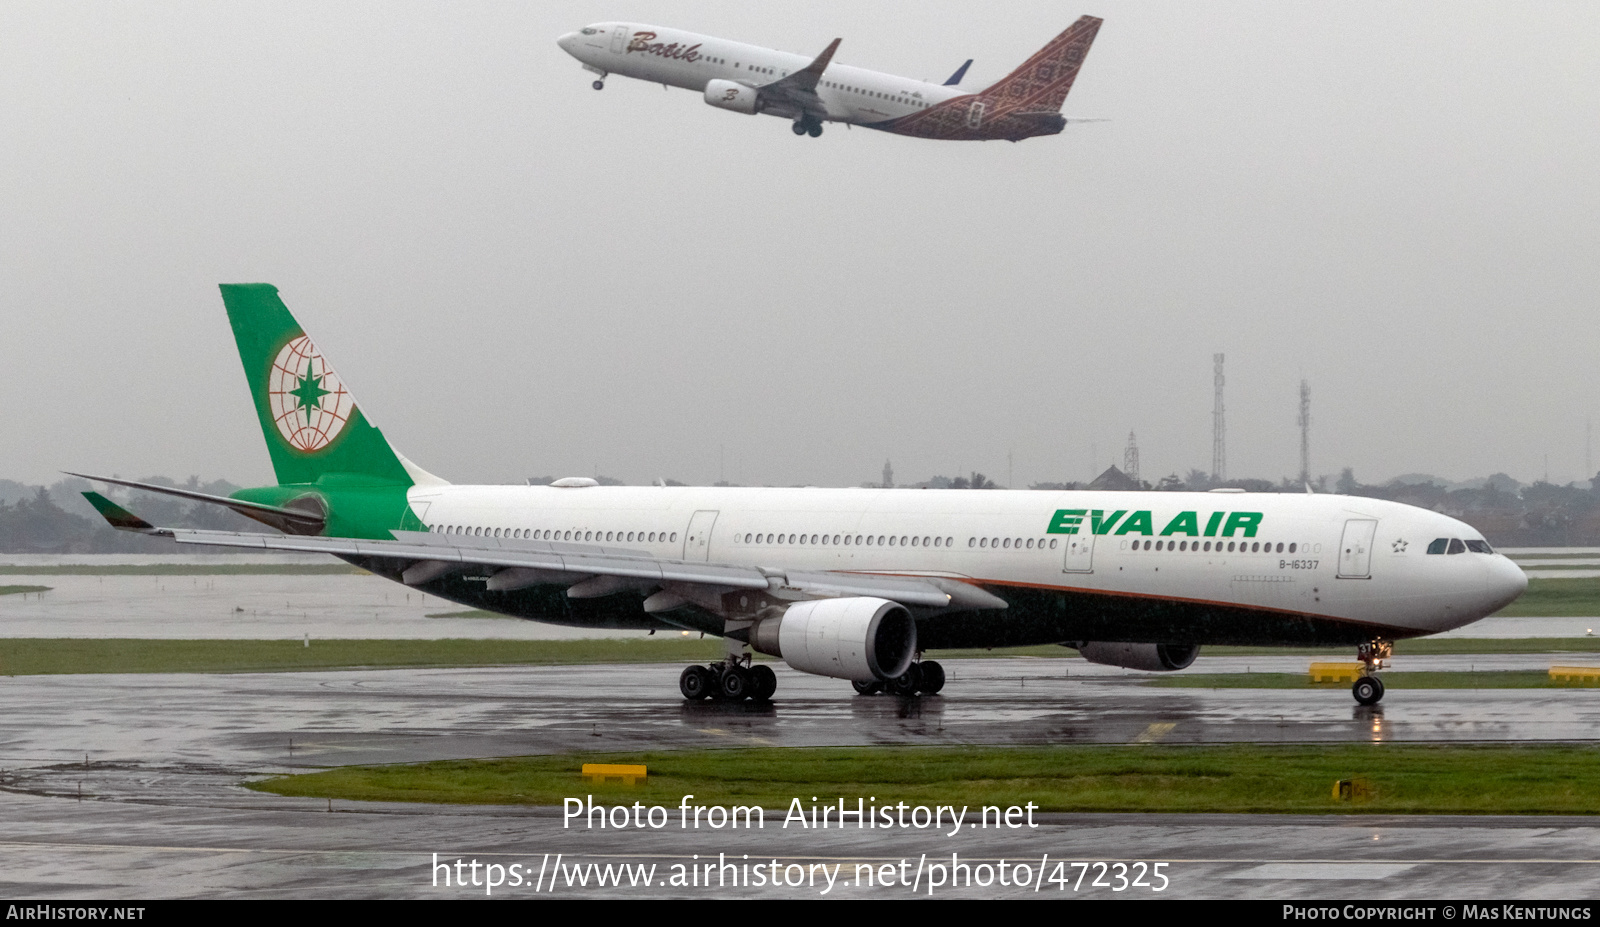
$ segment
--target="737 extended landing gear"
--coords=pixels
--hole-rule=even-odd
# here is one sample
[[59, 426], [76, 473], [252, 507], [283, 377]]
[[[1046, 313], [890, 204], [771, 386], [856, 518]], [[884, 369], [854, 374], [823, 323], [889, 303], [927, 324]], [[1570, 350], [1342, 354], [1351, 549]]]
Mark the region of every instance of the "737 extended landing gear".
[[1376, 671], [1387, 666], [1387, 660], [1392, 654], [1392, 642], [1377, 639], [1358, 645], [1358, 658], [1364, 665], [1362, 675], [1356, 679], [1352, 687], [1352, 694], [1359, 704], [1365, 706], [1375, 705], [1382, 699], [1385, 689], [1381, 678], [1376, 675]]
[[603, 79], [596, 79], [592, 84], [593, 89], [597, 91], [603, 90], [605, 85]]
[[809, 135], [814, 138], [820, 137], [823, 132], [823, 127], [820, 121], [810, 116], [805, 116], [795, 121], [792, 126], [792, 131], [797, 135]]
[[686, 668], [680, 676], [680, 692], [688, 701], [698, 701], [709, 697], [730, 701], [741, 701], [748, 699], [758, 702], [769, 702], [778, 686], [776, 676], [770, 665], [752, 665], [746, 656], [743, 663], [735, 661], [713, 663], [708, 666], [693, 665]]
[[903, 697], [921, 694], [930, 695], [937, 694], [944, 686], [946, 679], [942, 666], [935, 661], [925, 661], [911, 665], [903, 675], [890, 680], [851, 681], [857, 695], [874, 695], [884, 692]]

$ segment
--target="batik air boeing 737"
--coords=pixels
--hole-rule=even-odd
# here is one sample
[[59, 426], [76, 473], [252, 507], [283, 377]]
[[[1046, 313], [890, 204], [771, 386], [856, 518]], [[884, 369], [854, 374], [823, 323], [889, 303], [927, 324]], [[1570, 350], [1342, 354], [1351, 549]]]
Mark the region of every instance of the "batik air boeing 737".
[[795, 135], [821, 136], [824, 122], [842, 122], [921, 138], [962, 140], [1019, 139], [1060, 133], [1069, 120], [1059, 112], [1103, 20], [1085, 15], [1000, 81], [975, 94], [957, 89], [970, 60], [942, 85], [832, 63], [840, 38], [812, 58], [658, 26], [629, 23], [598, 23], [560, 37], [557, 44], [598, 76], [592, 86], [602, 90], [606, 76], [616, 74], [699, 92], [708, 105], [748, 115], [762, 113], [792, 120]]
[[85, 493], [112, 525], [189, 544], [326, 553], [442, 599], [532, 620], [576, 627], [701, 632], [726, 639], [725, 659], [684, 669], [679, 685], [685, 698], [771, 699], [778, 681], [769, 663], [753, 663], [752, 652], [775, 656], [795, 670], [851, 681], [859, 692], [934, 693], [944, 685], [944, 671], [923, 653], [948, 648], [1065, 644], [1092, 661], [1154, 671], [1183, 669], [1203, 645], [1351, 644], [1368, 667], [1353, 690], [1368, 705], [1383, 696], [1379, 669], [1393, 640], [1449, 630], [1491, 614], [1521, 595], [1527, 578], [1469, 525], [1431, 511], [1376, 499], [1312, 494], [601, 486], [587, 478], [565, 478], [547, 486], [451, 485], [400, 456], [369, 421], [337, 374], [268, 284], [223, 285], [222, 294], [278, 483], [222, 497], [104, 477], [88, 478], [223, 505], [282, 533], [237, 533], [157, 527], [97, 493]]

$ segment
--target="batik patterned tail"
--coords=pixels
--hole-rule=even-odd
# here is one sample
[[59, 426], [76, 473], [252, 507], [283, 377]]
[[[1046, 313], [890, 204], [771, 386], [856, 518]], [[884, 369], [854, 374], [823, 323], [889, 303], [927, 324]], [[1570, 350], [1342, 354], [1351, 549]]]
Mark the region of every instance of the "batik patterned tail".
[[1067, 122], [1059, 112], [1077, 76], [1103, 20], [1085, 15], [1001, 81], [978, 93], [954, 98], [914, 114], [874, 126], [887, 131], [924, 138], [952, 140], [1014, 140], [1060, 133]]

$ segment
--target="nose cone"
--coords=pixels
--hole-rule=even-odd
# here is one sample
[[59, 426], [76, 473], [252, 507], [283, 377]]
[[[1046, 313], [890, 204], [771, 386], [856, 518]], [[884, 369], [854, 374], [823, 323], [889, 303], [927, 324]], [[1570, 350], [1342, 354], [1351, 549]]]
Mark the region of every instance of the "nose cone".
[[575, 32], [570, 32], [561, 36], [556, 40], [559, 47], [571, 55], [579, 38], [579, 33]]
[[1492, 612], [1497, 611], [1514, 601], [1526, 591], [1529, 581], [1522, 569], [1509, 559], [1500, 554], [1492, 558], [1487, 585], [1487, 591], [1492, 603]]

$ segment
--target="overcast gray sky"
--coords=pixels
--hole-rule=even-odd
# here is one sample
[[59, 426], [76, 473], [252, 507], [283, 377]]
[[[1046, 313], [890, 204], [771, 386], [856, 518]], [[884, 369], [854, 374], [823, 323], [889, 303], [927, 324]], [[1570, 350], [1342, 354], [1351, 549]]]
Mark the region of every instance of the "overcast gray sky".
[[[1588, 3], [800, 3], [5, 3], [0, 6], [0, 390], [6, 410], [0, 477], [49, 483], [60, 469], [271, 481], [216, 283], [271, 281], [393, 444], [451, 481], [503, 482], [541, 473], [716, 481], [722, 447], [733, 482], [851, 484], [875, 478], [887, 457], [902, 482], [977, 469], [1017, 484], [1086, 478], [1138, 432], [1145, 478], [1211, 464], [1211, 353], [1228, 353], [1229, 475], [1276, 478], [1298, 472], [1297, 387], [1303, 375], [1313, 386], [1313, 472], [1351, 466], [1367, 481], [1421, 469], [1458, 479], [1504, 470], [1520, 479], [1584, 479], [1586, 421], [1600, 417], [1600, 4]], [[822, 139], [796, 138], [782, 120], [716, 111], [689, 93], [614, 77], [600, 94], [553, 39], [592, 20], [654, 22], [809, 54], [841, 35], [840, 62], [939, 81], [970, 56], [969, 87], [996, 80], [1084, 12], [1106, 19], [1064, 111], [1114, 120], [1019, 144], [932, 142], [831, 125]]]

